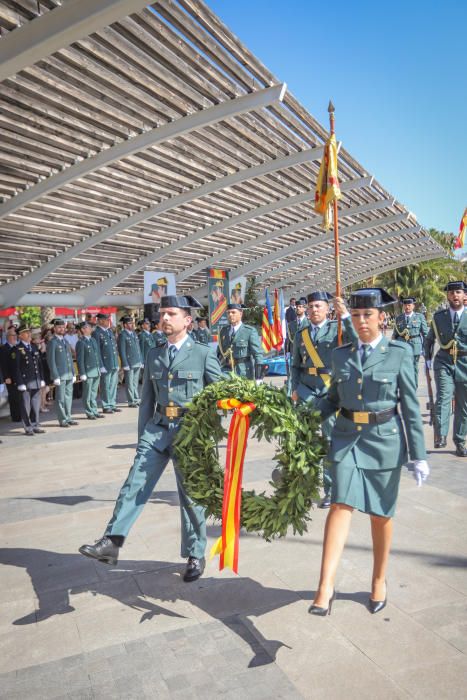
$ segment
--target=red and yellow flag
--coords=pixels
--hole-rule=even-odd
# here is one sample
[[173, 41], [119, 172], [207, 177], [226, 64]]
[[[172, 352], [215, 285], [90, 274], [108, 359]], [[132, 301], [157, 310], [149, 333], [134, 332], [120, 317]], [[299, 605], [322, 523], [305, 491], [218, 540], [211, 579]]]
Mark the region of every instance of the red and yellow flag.
[[324, 147], [324, 152], [319, 171], [315, 194], [315, 211], [323, 215], [323, 225], [327, 231], [331, 225], [331, 205], [334, 200], [342, 198], [338, 180], [337, 149], [336, 135], [332, 134], [329, 138]]
[[273, 317], [272, 340], [272, 344], [274, 348], [278, 351], [280, 351], [283, 345], [282, 323], [280, 307], [279, 298], [279, 294], [277, 288], [274, 291], [274, 304]]
[[265, 296], [265, 305], [263, 310], [262, 325], [262, 347], [265, 353], [269, 353], [273, 347], [272, 336], [273, 327], [274, 319], [269, 297], [268, 289], [266, 287]]
[[252, 403], [241, 403], [237, 398], [218, 400], [217, 405], [219, 409], [234, 409], [228, 436], [222, 512], [222, 534], [211, 550], [211, 558], [217, 554], [220, 554], [219, 571], [226, 566], [238, 574], [239, 539], [241, 523], [240, 517], [241, 511], [242, 480], [244, 459], [250, 422], [249, 415], [257, 407]]
[[457, 249], [463, 248], [465, 243], [465, 235], [467, 228], [467, 207], [466, 207], [460, 223], [459, 229], [459, 233], [454, 243], [454, 248]]

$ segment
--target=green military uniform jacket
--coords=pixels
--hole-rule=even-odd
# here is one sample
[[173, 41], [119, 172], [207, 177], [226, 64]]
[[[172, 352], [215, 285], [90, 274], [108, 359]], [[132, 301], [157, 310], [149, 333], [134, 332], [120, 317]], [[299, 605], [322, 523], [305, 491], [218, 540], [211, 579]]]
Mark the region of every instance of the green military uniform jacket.
[[[297, 391], [300, 401], [313, 401], [326, 394], [327, 390], [323, 375], [332, 375], [331, 359], [333, 350], [337, 347], [338, 339], [338, 321], [328, 321], [318, 330], [314, 343], [311, 334], [312, 328], [310, 323], [296, 334], [293, 347], [291, 374], [291, 391]], [[343, 342], [356, 339], [357, 337], [350, 316], [342, 320]], [[307, 349], [307, 342], [312, 342], [324, 366], [321, 370], [316, 368], [314, 362]]]
[[304, 316], [299, 329], [298, 326], [298, 319], [296, 319], [287, 324], [287, 338], [292, 346], [297, 330], [302, 330], [310, 325], [308, 318]]
[[205, 328], [201, 329], [197, 329], [195, 332], [195, 337], [197, 341], [205, 345], [208, 345], [211, 341], [211, 334], [208, 328]]
[[[138, 429], [138, 435], [140, 439], [147, 423], [154, 418], [156, 424], [165, 419], [156, 412], [154, 417], [156, 403], [166, 407], [171, 405], [184, 406], [207, 385], [220, 379], [222, 375], [219, 363], [212, 349], [195, 341], [188, 337], [176, 354], [174, 361], [170, 364], [167, 344], [149, 349], [145, 365], [141, 401], [139, 410]], [[162, 451], [167, 447], [170, 434], [165, 430], [157, 434], [155, 448]]]
[[331, 445], [327, 458], [332, 462], [369, 470], [387, 470], [397, 468], [408, 461], [407, 446], [412, 460], [426, 460], [423, 428], [419, 404], [416, 393], [411, 350], [407, 344], [392, 340], [388, 342], [384, 337], [371, 353], [362, 370], [358, 341], [344, 345], [334, 350], [332, 356], [332, 379], [327, 397], [320, 398], [316, 406], [322, 413], [323, 419], [343, 408], [353, 411], [377, 412], [396, 407], [399, 399], [405, 430], [400, 415], [395, 415], [383, 424], [358, 424], [339, 414], [331, 434]]
[[135, 332], [131, 332], [123, 328], [118, 337], [118, 348], [122, 367], [129, 367], [133, 369], [141, 366], [142, 362], [142, 358], [138, 338]]
[[[222, 371], [227, 373], [233, 370], [238, 375], [251, 379], [255, 379], [255, 367], [262, 363], [263, 355], [258, 334], [256, 330], [253, 326], [242, 323], [235, 334], [232, 341], [230, 334], [231, 325], [222, 326], [218, 338], [218, 345], [217, 354], [222, 367]], [[231, 357], [233, 360], [233, 369], [232, 366]]]
[[59, 336], [53, 335], [47, 344], [46, 351], [48, 365], [50, 370], [50, 374], [52, 381], [58, 379], [71, 380], [74, 375], [73, 357], [70, 345], [64, 339], [60, 340]]
[[144, 365], [148, 350], [156, 345], [156, 340], [155, 335], [145, 330], [141, 330], [139, 334], [138, 339], [142, 361]]
[[421, 356], [425, 339], [428, 333], [428, 327], [424, 314], [413, 312], [409, 318], [409, 322], [407, 323], [405, 314], [400, 314], [395, 318], [395, 322], [392, 339], [407, 342], [412, 348], [414, 357]]
[[93, 336], [98, 343], [102, 360], [102, 365], [108, 372], [119, 368], [117, 345], [114, 334], [110, 329], [104, 329], [97, 325], [93, 333]]
[[98, 343], [94, 337], [82, 337], [78, 339], [76, 346], [76, 356], [79, 375], [85, 375], [90, 378], [94, 378], [100, 376], [100, 368], [103, 366]]
[[[425, 355], [426, 359], [431, 359], [433, 354], [434, 345], [437, 338], [434, 327], [436, 326], [440, 347], [434, 359], [433, 368], [436, 374], [444, 369], [453, 374], [455, 382], [467, 382], [467, 312], [464, 310], [460, 318], [460, 322], [455, 333], [454, 330], [449, 309], [445, 309], [434, 313], [431, 326], [425, 341]], [[456, 362], [453, 361], [455, 349], [456, 348], [457, 353]]]

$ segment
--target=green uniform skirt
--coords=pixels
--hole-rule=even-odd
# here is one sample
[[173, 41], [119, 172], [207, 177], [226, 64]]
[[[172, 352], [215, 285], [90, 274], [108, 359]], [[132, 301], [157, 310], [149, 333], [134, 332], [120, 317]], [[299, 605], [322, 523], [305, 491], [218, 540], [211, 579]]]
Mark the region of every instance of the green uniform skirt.
[[345, 504], [362, 512], [383, 517], [390, 517], [394, 515], [398, 493], [401, 473], [401, 468], [381, 470], [374, 470], [362, 469], [353, 465], [346, 465], [342, 463], [333, 463], [330, 470], [332, 479], [331, 502]]

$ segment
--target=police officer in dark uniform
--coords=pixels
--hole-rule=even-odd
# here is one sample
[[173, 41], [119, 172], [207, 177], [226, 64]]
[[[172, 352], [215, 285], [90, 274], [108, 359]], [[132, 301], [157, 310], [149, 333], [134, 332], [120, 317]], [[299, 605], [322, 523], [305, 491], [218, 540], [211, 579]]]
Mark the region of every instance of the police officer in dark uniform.
[[21, 416], [26, 436], [32, 436], [36, 433], [42, 433], [46, 432], [40, 426], [41, 387], [45, 386], [39, 349], [31, 343], [31, 329], [25, 325], [21, 325], [18, 329], [19, 342], [15, 349], [15, 380], [21, 399]]
[[211, 334], [208, 327], [207, 323], [207, 319], [203, 317], [198, 317], [197, 322], [197, 328], [194, 333], [195, 333], [195, 337], [197, 341], [208, 346], [211, 341]]
[[17, 343], [17, 335], [15, 326], [11, 326], [6, 333], [6, 342], [0, 347], [0, 357], [1, 367], [5, 384], [7, 388], [9, 405], [12, 422], [21, 422], [21, 398], [16, 386], [15, 379], [16, 370], [15, 367], [15, 357], [13, 357]]
[[297, 300], [295, 310], [296, 316], [294, 320], [290, 321], [287, 325], [287, 337], [291, 351], [296, 333], [309, 325], [307, 314], [307, 309], [308, 303], [306, 297], [302, 297]]
[[263, 355], [257, 331], [254, 327], [242, 322], [243, 306], [235, 303], [227, 304], [227, 314], [230, 324], [222, 327], [218, 337], [218, 356], [223, 372], [227, 374], [232, 372], [249, 379], [261, 379], [263, 370]]

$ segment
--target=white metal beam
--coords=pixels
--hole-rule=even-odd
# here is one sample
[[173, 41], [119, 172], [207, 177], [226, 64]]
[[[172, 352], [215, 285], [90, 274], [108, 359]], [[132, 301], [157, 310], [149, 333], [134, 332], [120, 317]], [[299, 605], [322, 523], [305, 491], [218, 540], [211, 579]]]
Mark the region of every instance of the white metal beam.
[[0, 41], [0, 81], [14, 74], [82, 38], [127, 16], [147, 6], [149, 0], [72, 0], [32, 20], [23, 26], [10, 32]]
[[103, 167], [135, 153], [156, 145], [161, 142], [213, 124], [233, 116], [269, 105], [278, 101], [282, 101], [286, 91], [286, 84], [280, 84], [267, 88], [223, 102], [218, 105], [196, 112], [159, 127], [154, 128], [127, 140], [121, 142], [71, 166], [59, 172], [12, 197], [0, 205], [0, 219], [44, 195], [59, 188], [76, 179], [82, 177], [99, 168]]
[[[400, 237], [406, 234], [420, 232], [420, 224], [409, 228], [386, 232], [373, 236], [365, 241], [354, 241], [349, 244], [341, 246], [341, 250], [349, 249], [354, 246], [366, 242], [372, 243], [376, 241], [394, 237]], [[283, 281], [275, 283], [275, 287], [279, 288], [289, 286], [298, 280], [301, 280], [305, 277], [307, 272], [314, 273], [314, 270], [305, 270], [290, 277]], [[328, 250], [308, 256], [304, 258], [300, 259], [300, 263], [305, 262], [312, 262], [327, 255], [333, 255], [334, 251], [331, 247]], [[258, 281], [262, 279], [267, 279], [277, 274], [277, 271], [272, 271], [262, 278], [258, 278]], [[378, 224], [373, 223], [367, 228], [372, 228]], [[345, 228], [341, 232], [345, 234]], [[296, 261], [293, 263], [295, 265]], [[290, 267], [291, 265], [286, 266]]]
[[[130, 265], [104, 280], [81, 291], [89, 301], [100, 295], [106, 293], [126, 278], [160, 259], [197, 241], [229, 228], [278, 210], [294, 206], [312, 199], [313, 193], [308, 191], [301, 194], [278, 200], [247, 211], [213, 225], [209, 226], [140, 258]], [[341, 191], [348, 191], [372, 186], [373, 176], [369, 176], [347, 181], [341, 184]], [[261, 237], [257, 242], [264, 242], [265, 238]], [[176, 281], [186, 278], [179, 275]], [[181, 274], [185, 275], [185, 271]]]
[[29, 291], [48, 275], [83, 252], [129, 228], [159, 214], [196, 199], [247, 180], [262, 176], [269, 173], [321, 158], [324, 148], [320, 146], [291, 154], [282, 158], [270, 160], [255, 166], [241, 170], [165, 200], [158, 204], [135, 214], [77, 243], [28, 274], [0, 288], [0, 304], [8, 306]]

